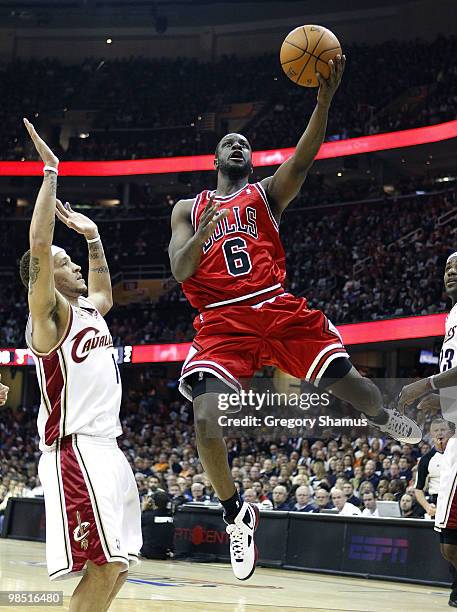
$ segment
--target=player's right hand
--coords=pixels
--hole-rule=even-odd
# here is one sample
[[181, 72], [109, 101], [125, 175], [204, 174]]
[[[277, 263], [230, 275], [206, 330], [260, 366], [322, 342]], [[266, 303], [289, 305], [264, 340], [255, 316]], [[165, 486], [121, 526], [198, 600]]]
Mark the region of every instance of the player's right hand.
[[[0, 382], [0, 406], [2, 406], [6, 404], [9, 387], [5, 385], [4, 385]], [[0, 380], [1, 382], [1, 373], [0, 375]]]
[[201, 216], [195, 236], [195, 238], [202, 247], [213, 234], [219, 221], [227, 217], [229, 213], [228, 209], [219, 210], [220, 202], [214, 202], [215, 196], [213, 195], [206, 206]]
[[438, 394], [434, 393], [430, 393], [423, 398], [418, 404], [417, 407], [418, 410], [425, 410], [440, 409], [440, 398]]
[[26, 128], [40, 157], [44, 164], [57, 168], [59, 163], [59, 159], [57, 157], [43, 139], [39, 136], [34, 127], [25, 117], [23, 120]]
[[436, 513], [436, 508], [435, 504], [429, 504], [427, 510], [427, 514], [433, 519]]

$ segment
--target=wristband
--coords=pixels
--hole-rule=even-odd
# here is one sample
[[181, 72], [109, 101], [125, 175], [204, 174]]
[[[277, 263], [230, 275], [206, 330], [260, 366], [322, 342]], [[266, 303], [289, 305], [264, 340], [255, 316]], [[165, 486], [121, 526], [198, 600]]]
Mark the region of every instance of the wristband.
[[434, 379], [434, 375], [433, 375], [428, 378], [430, 385], [431, 389], [435, 391], [436, 390], [438, 390], [438, 388], [435, 384]]
[[47, 165], [45, 165], [43, 169], [43, 173], [46, 173], [44, 172], [49, 171], [58, 175], [58, 169], [54, 167]]
[[100, 240], [100, 235], [98, 235], [98, 236], [92, 239], [86, 239], [87, 243], [89, 244], [94, 243]]

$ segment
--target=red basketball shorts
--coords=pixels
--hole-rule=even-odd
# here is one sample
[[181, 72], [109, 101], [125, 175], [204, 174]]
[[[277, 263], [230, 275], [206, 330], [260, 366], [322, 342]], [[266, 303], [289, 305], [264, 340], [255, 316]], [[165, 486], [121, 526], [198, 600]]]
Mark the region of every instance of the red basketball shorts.
[[192, 391], [187, 377], [199, 372], [207, 372], [217, 377], [236, 390], [241, 390], [240, 379], [250, 379], [256, 371], [267, 365], [272, 365], [293, 376], [317, 384], [331, 362], [338, 357], [348, 357], [339, 332], [321, 311], [308, 309], [306, 300], [286, 293], [254, 305], [225, 306], [198, 314], [193, 323], [197, 333], [183, 366], [180, 381], [180, 391], [187, 399], [192, 400]]

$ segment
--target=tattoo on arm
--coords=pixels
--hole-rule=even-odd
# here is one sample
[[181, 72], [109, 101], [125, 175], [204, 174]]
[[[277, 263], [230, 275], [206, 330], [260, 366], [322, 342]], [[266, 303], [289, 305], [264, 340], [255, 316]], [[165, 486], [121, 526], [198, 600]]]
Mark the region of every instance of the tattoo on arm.
[[37, 280], [40, 271], [39, 258], [33, 256], [30, 258], [29, 273], [29, 293], [33, 293], [33, 286]]
[[95, 272], [99, 274], [109, 273], [109, 268], [106, 266], [99, 266], [101, 267], [90, 268], [89, 271], [91, 272]]
[[103, 247], [100, 241], [97, 241], [99, 242], [89, 244], [89, 258], [90, 260], [97, 259], [104, 257], [104, 252]]
[[48, 172], [47, 170], [44, 175], [44, 181], [45, 183], [49, 183], [51, 189], [56, 192], [57, 186], [57, 174], [53, 172]]

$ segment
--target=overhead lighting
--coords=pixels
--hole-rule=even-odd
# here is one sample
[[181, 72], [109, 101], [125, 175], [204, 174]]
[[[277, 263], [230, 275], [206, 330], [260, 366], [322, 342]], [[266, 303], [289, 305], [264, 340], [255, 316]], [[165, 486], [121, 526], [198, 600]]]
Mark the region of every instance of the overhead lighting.
[[88, 138], [90, 134], [87, 132], [83, 132], [79, 133], [79, 138], [82, 139], [86, 139]]
[[337, 175], [339, 177], [343, 176], [342, 175], [342, 172], [338, 172]]
[[450, 176], [443, 176], [445, 177], [440, 177], [435, 180], [435, 182], [439, 183], [446, 182], [450, 182], [456, 180], [456, 177]]
[[111, 38], [107, 38], [106, 40], [106, 44], [110, 45], [113, 42]]
[[97, 201], [97, 205], [98, 204], [102, 206], [111, 207], [117, 206], [120, 204], [120, 200], [118, 199], [101, 199]]

